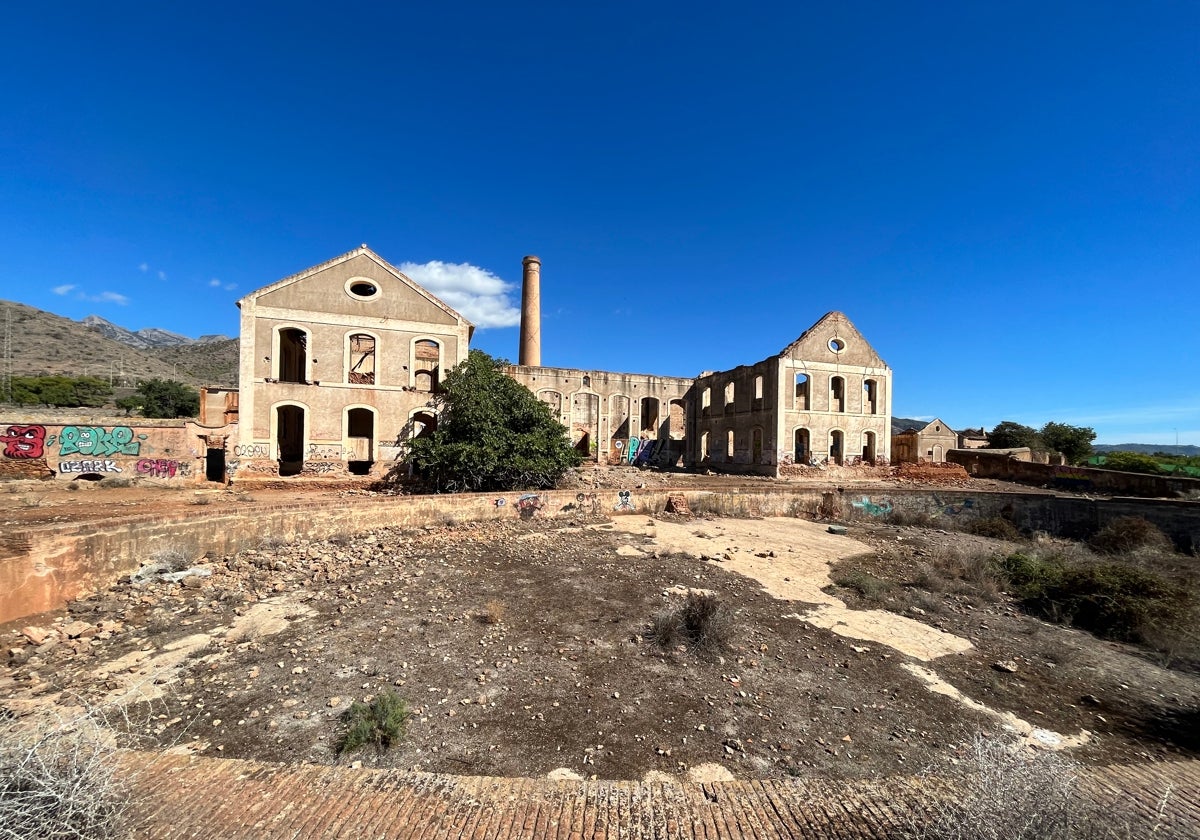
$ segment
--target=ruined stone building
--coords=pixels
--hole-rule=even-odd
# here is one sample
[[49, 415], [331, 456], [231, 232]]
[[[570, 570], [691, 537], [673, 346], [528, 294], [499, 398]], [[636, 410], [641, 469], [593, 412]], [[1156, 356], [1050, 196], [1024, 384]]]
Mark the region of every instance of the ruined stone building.
[[[228, 471], [241, 477], [379, 475], [397, 464], [408, 440], [437, 426], [433, 397], [445, 372], [466, 358], [473, 325], [365, 246], [258, 290], [241, 299], [240, 387], [237, 393], [205, 394], [204, 406], [234, 430]], [[772, 475], [789, 463], [871, 461], [891, 451], [891, 370], [844, 314], [831, 311], [780, 353], [756, 363], [690, 378], [542, 366], [539, 315], [541, 260], [528, 256], [524, 262], [519, 360], [505, 371], [548, 405], [588, 463], [648, 463]]]
[[444, 373], [465, 359], [474, 325], [364, 246], [260, 289], [239, 299], [241, 340], [237, 438], [230, 467], [239, 474], [299, 475], [376, 474], [397, 460], [405, 440], [437, 424], [429, 403]]
[[908, 428], [894, 435], [892, 443], [892, 460], [896, 463], [941, 463], [946, 461], [948, 452], [958, 447], [960, 436], [938, 417], [919, 428]]

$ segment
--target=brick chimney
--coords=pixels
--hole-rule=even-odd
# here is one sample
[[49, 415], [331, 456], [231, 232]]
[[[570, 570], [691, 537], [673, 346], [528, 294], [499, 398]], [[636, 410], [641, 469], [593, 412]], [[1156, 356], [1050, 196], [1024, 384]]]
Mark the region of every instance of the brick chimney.
[[540, 292], [540, 273], [541, 263], [539, 257], [530, 255], [523, 258], [523, 280], [519, 351], [518, 363], [522, 365], [541, 366]]

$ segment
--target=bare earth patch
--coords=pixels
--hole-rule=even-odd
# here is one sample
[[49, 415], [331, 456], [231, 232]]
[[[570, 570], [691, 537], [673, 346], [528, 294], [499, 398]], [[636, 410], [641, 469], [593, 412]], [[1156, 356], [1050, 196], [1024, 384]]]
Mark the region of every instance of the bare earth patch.
[[[0, 678], [0, 702], [13, 713], [72, 692], [97, 701], [125, 688], [125, 674], [159, 689], [152, 721], [135, 733], [163, 745], [190, 744], [197, 752], [255, 759], [333, 763], [343, 710], [390, 687], [407, 699], [414, 712], [405, 741], [384, 755], [363, 752], [340, 760], [458, 774], [636, 779], [798, 776], [852, 778], [905, 773], [948, 760], [975, 733], [1019, 725], [1073, 737], [1086, 730], [1094, 734], [1077, 756], [1090, 761], [1169, 756], [1198, 748], [1171, 722], [1191, 720], [1200, 701], [1196, 676], [1163, 670], [1129, 649], [1019, 616], [1006, 601], [967, 607], [948, 594], [938, 613], [853, 609], [827, 590], [833, 561], [884, 563], [877, 547], [892, 531], [852, 528], [848, 539], [799, 520], [719, 520], [631, 516], [611, 522], [597, 518], [516, 521], [416, 531], [383, 528], [348, 540], [294, 543], [212, 560], [211, 575], [173, 583], [125, 584], [72, 605], [68, 619], [107, 630], [29, 646], [14, 627], [5, 631], [4, 647], [22, 647]], [[722, 657], [700, 658], [681, 650], [661, 650], [647, 637], [654, 615], [679, 603], [690, 588], [713, 592], [731, 614], [735, 646]], [[929, 690], [926, 672], [951, 685], [973, 703]], [[1000, 673], [990, 666], [999, 659], [1018, 662], [1015, 673]], [[1048, 667], [1051, 650], [1076, 652]]]

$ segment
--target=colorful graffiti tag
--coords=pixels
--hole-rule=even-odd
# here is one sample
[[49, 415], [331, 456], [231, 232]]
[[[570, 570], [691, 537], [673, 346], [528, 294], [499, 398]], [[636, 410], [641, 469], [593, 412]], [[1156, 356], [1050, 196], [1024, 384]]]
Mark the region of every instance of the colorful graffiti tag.
[[176, 460], [143, 458], [138, 460], [136, 464], [136, 472], [141, 475], [157, 478], [173, 478], [177, 476], [188, 476], [192, 473], [190, 463]]
[[642, 441], [637, 436], [629, 439], [627, 450], [625, 455], [626, 463], [631, 465], [633, 464], [642, 445]]
[[53, 443], [54, 436], [47, 440], [46, 429], [41, 425], [13, 425], [8, 427], [0, 437], [0, 441], [6, 445], [3, 453], [5, 457], [18, 459], [32, 459], [44, 457], [45, 446]]
[[95, 456], [127, 455], [134, 456], [140, 454], [141, 440], [146, 440], [146, 435], [135, 435], [132, 429], [126, 426], [117, 426], [108, 431], [102, 427], [74, 426], [64, 426], [59, 436], [60, 456], [77, 454]]
[[891, 513], [893, 509], [893, 503], [889, 500], [884, 500], [882, 504], [872, 502], [869, 497], [863, 496], [860, 500], [852, 501], [851, 504], [854, 508], [857, 508], [872, 516], [881, 516]]
[[940, 509], [940, 513], [948, 515], [958, 515], [966, 511], [970, 511], [974, 510], [975, 504], [975, 500], [971, 499], [964, 500], [961, 504], [957, 505], [950, 503], [943, 503], [935, 494], [934, 500]]

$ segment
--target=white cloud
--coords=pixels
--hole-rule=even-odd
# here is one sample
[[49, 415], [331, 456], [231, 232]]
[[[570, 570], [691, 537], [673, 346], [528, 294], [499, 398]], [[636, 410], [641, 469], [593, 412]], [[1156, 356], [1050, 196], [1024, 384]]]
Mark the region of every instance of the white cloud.
[[157, 274], [159, 280], [167, 280], [167, 275], [165, 271], [159, 270]]
[[143, 262], [143, 263], [139, 264], [138, 269], [143, 273], [149, 272], [149, 267], [147, 263]]
[[520, 321], [520, 311], [507, 294], [515, 287], [489, 271], [467, 263], [455, 264], [435, 260], [422, 264], [404, 263], [399, 266], [400, 271], [455, 309], [480, 328], [517, 326]]
[[130, 299], [126, 296], [115, 292], [107, 291], [92, 295], [80, 292], [76, 297], [81, 300], [99, 303], [113, 303], [124, 306], [128, 304]]
[[73, 284], [63, 284], [53, 288], [52, 291], [55, 295], [67, 295], [77, 287]]
[[225, 283], [222, 287], [224, 290], [229, 291], [233, 290], [237, 288], [237, 284], [233, 283]]
[[222, 283], [218, 278], [212, 278], [209, 282], [209, 286], [214, 288], [221, 287]]

